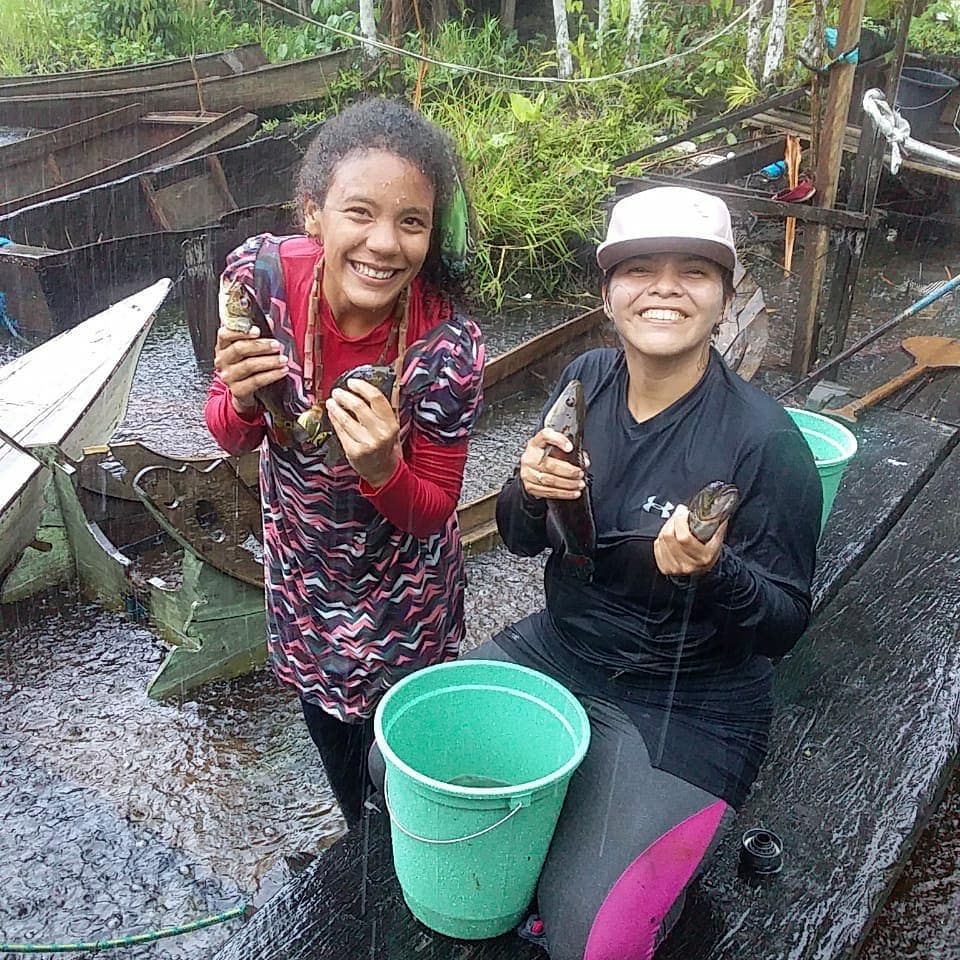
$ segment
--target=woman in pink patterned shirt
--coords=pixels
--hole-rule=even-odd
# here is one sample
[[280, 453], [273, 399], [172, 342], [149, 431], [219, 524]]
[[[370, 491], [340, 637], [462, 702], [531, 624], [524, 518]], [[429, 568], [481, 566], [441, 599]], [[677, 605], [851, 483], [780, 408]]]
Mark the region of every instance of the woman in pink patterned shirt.
[[[213, 436], [232, 454], [260, 448], [269, 658], [276, 676], [300, 695], [304, 715], [348, 824], [358, 822], [366, 789], [366, 753], [372, 739], [372, 715], [379, 698], [397, 680], [415, 669], [456, 657], [463, 634], [463, 557], [456, 515], [469, 436], [481, 407], [484, 351], [479, 327], [455, 309], [451, 298], [461, 274], [469, 216], [457, 154], [445, 134], [406, 105], [370, 99], [326, 122], [305, 155], [297, 187], [305, 228], [303, 236], [255, 236], [228, 257], [224, 278], [241, 281], [253, 295], [272, 329], [243, 334], [220, 328], [206, 418]], [[390, 398], [360, 378], [334, 388], [336, 378], [360, 364], [390, 365], [398, 383]], [[329, 441], [310, 442], [293, 425], [310, 408], [327, 415], [343, 454]], [[279, 399], [266, 410], [260, 399], [268, 386]]]

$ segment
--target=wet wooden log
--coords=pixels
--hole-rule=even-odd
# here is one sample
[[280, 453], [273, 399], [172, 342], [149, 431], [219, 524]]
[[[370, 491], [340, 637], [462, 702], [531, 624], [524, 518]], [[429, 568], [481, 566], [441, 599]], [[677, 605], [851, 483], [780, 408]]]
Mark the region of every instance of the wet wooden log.
[[[954, 449], [880, 546], [822, 614], [817, 623], [778, 671], [779, 707], [772, 735], [770, 756], [732, 834], [726, 838], [661, 956], [661, 960], [777, 957], [786, 960], [854, 956], [944, 789], [957, 757], [960, 702], [960, 649], [956, 642], [960, 589], [957, 573], [960, 514], [952, 506], [960, 479], [960, 450]], [[740, 829], [760, 823], [777, 832], [785, 843], [785, 869], [766, 886], [754, 888], [736, 877]]]
[[[862, 452], [849, 467], [822, 543], [816, 595], [820, 611], [816, 625], [777, 669], [781, 706], [774, 725], [771, 753], [738, 823], [690, 897], [677, 929], [658, 957], [689, 960], [799, 960], [839, 957], [860, 942], [920, 831], [958, 745], [955, 717], [960, 706], [960, 650], [954, 642], [960, 591], [956, 570], [960, 513], [947, 508], [960, 481], [959, 431], [892, 411], [875, 411], [857, 426]], [[449, 940], [422, 927], [405, 908], [393, 873], [385, 817], [374, 814], [363, 829], [349, 834], [291, 881], [224, 946], [215, 960], [322, 960], [365, 956], [435, 960], [533, 960], [545, 954], [512, 935], [477, 943]], [[739, 836], [745, 826], [763, 822], [786, 838], [787, 866], [766, 889], [757, 889], [736, 878]]]

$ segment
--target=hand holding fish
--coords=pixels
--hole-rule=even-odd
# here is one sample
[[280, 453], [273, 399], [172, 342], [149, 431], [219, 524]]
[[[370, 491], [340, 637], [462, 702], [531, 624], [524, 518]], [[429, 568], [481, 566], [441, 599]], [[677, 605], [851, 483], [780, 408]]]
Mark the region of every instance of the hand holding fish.
[[569, 438], [557, 430], [545, 427], [529, 440], [520, 459], [520, 478], [525, 490], [529, 495], [543, 499], [573, 500], [579, 498], [586, 485], [584, 470], [575, 464], [551, 455], [553, 450], [567, 454], [573, 453], [573, 444]]
[[287, 362], [277, 341], [269, 338], [269, 326], [252, 293], [238, 280], [221, 278], [219, 297], [219, 313], [221, 325], [218, 331], [214, 365], [232, 395], [235, 409], [239, 412], [250, 411], [257, 406], [256, 391], [281, 380], [287, 375]]
[[380, 487], [388, 481], [395, 471], [400, 459], [399, 426], [390, 402], [377, 387], [359, 378], [347, 380], [348, 389], [336, 388], [326, 402], [326, 410], [348, 461], [357, 473], [373, 487]]
[[702, 489], [692, 499], [689, 507], [679, 505], [663, 526], [654, 544], [655, 559], [660, 572], [666, 575], [687, 575], [707, 572], [715, 565], [724, 541], [729, 519], [738, 506], [740, 498], [738, 488], [715, 480]]
[[688, 522], [689, 512], [687, 507], [680, 504], [664, 524], [654, 544], [654, 554], [659, 571], [665, 575], [683, 576], [706, 573], [715, 565], [722, 547], [726, 531], [725, 521], [707, 543], [703, 543], [693, 534]]
[[282, 380], [287, 374], [287, 362], [281, 351], [280, 344], [273, 340], [260, 338], [258, 329], [254, 327], [247, 333], [240, 333], [221, 327], [218, 332], [214, 363], [216, 369], [232, 394], [235, 408], [240, 411], [253, 409], [257, 404], [254, 393], [270, 384]]

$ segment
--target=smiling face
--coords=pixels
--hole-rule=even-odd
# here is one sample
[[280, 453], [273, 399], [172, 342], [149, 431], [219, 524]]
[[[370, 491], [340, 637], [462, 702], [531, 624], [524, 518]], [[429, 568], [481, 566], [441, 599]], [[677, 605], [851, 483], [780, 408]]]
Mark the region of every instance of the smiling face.
[[420, 271], [430, 248], [435, 191], [427, 177], [407, 161], [388, 151], [373, 150], [347, 155], [336, 167], [322, 206], [307, 197], [304, 206], [306, 231], [322, 241], [324, 249], [323, 294], [340, 325], [372, 328], [388, 317], [401, 292]]
[[665, 253], [636, 256], [622, 262], [613, 269], [604, 289], [604, 300], [627, 352], [655, 360], [677, 359], [701, 356], [708, 345], [714, 328], [721, 320], [725, 304], [722, 268], [712, 260], [687, 254]]

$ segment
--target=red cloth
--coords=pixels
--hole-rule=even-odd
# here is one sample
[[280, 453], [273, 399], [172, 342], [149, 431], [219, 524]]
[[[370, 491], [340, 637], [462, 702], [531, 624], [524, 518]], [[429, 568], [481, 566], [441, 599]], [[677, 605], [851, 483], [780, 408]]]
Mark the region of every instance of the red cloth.
[[[359, 477], [359, 491], [395, 526], [418, 537], [425, 537], [441, 529], [459, 502], [468, 444], [442, 445], [429, 442], [414, 431], [394, 473], [380, 488], [375, 489]], [[267, 424], [259, 407], [244, 417], [236, 411], [228, 388], [217, 373], [210, 388], [205, 409], [205, 419], [210, 432], [224, 450], [235, 456], [257, 448], [265, 436]], [[327, 304], [323, 301], [321, 312], [323, 368], [321, 391], [327, 397], [334, 381], [343, 371], [378, 359], [389, 333], [389, 318], [364, 337], [348, 339], [340, 330]], [[280, 248], [286, 298], [296, 342], [303, 349], [316, 253], [316, 245], [304, 237], [304, 243], [286, 243]], [[408, 342], [413, 342], [427, 332], [434, 319], [429, 310], [418, 314], [425, 329], [414, 329], [414, 311], [410, 311], [411, 327], [408, 332]], [[395, 342], [387, 356], [388, 361], [397, 355]]]

